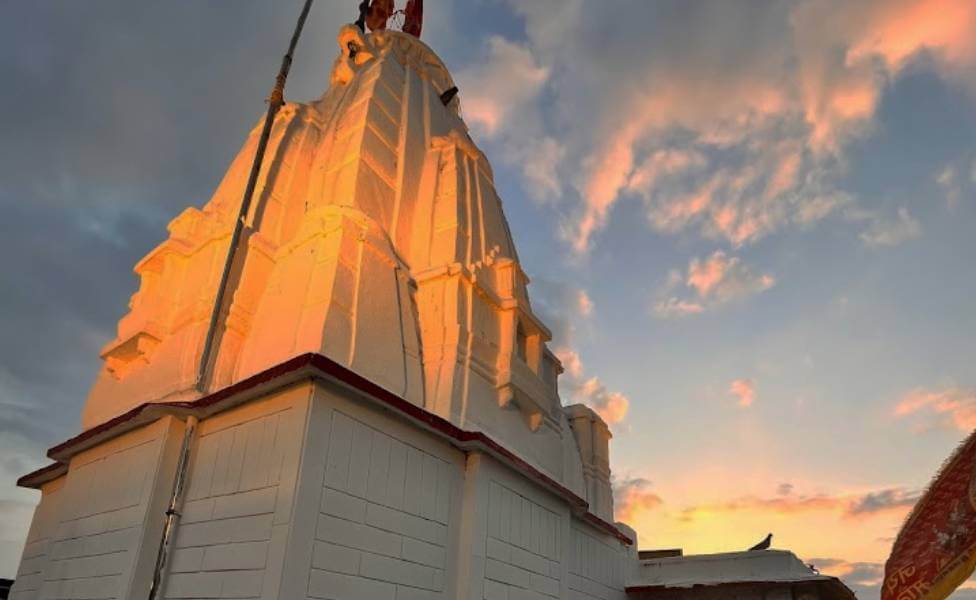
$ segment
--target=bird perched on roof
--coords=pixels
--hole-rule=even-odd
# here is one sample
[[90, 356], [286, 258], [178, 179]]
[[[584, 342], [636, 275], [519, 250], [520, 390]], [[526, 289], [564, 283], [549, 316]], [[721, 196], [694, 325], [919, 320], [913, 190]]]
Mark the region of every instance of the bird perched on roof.
[[772, 533], [769, 533], [763, 540], [754, 546], [749, 549], [749, 551], [760, 551], [769, 549], [771, 544], [772, 537]]

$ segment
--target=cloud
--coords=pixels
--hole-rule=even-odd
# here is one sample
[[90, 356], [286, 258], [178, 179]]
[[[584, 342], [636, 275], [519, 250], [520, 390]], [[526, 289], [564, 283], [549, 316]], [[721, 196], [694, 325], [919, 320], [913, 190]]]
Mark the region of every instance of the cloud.
[[781, 496], [786, 496], [792, 494], [794, 489], [794, 484], [784, 482], [777, 486], [777, 494]]
[[970, 162], [964, 159], [957, 159], [945, 164], [936, 174], [933, 179], [945, 195], [947, 206], [950, 210], [956, 208], [965, 196], [971, 196], [973, 190], [976, 186], [976, 158]]
[[753, 381], [749, 379], [737, 379], [730, 382], [729, 393], [737, 399], [738, 406], [745, 408], [750, 407], [754, 402], [756, 395], [755, 385]]
[[917, 237], [921, 235], [921, 225], [915, 218], [910, 215], [906, 207], [900, 207], [897, 211], [896, 219], [886, 219], [875, 216], [871, 218], [870, 226], [859, 235], [865, 244], [872, 247], [887, 246], [893, 246]]
[[[695, 258], [691, 260], [685, 274], [678, 271], [671, 272], [665, 285], [658, 293], [658, 299], [653, 308], [656, 315], [663, 318], [687, 316], [699, 313], [767, 290], [775, 284], [775, 279], [772, 275], [756, 273], [737, 257], [727, 255], [721, 251], [717, 251], [705, 259]], [[675, 291], [683, 286], [686, 297], [682, 298]]]
[[580, 381], [569, 381], [567, 386], [570, 390], [570, 397], [574, 400], [586, 404], [599, 414], [608, 425], [619, 425], [625, 418], [629, 409], [629, 399], [621, 393], [608, 390], [596, 376]]
[[549, 69], [539, 64], [532, 52], [525, 45], [514, 42], [497, 35], [487, 37], [481, 60], [458, 72], [456, 78], [462, 93], [462, 115], [475, 134], [500, 143], [503, 150], [500, 154], [505, 163], [519, 167], [528, 191], [537, 200], [551, 199], [560, 193], [562, 185], [557, 169], [565, 154], [563, 146], [552, 136], [546, 134], [542, 128], [541, 117], [536, 101], [549, 77]]
[[592, 301], [585, 289], [579, 289], [577, 293], [577, 310], [579, 314], [585, 317], [588, 317], [592, 314], [594, 306]]
[[651, 491], [652, 485], [651, 481], [645, 478], [635, 477], [613, 482], [614, 504], [614, 514], [616, 521], [631, 522], [642, 513], [661, 507], [663, 503], [662, 497]]
[[935, 176], [935, 181], [943, 190], [946, 196], [946, 201], [949, 208], [955, 208], [958, 204], [962, 192], [960, 184], [958, 180], [958, 175], [954, 165], [948, 164]]
[[523, 45], [515, 43], [497, 35], [491, 35], [486, 40], [486, 57], [473, 66], [459, 72], [458, 77], [459, 84], [464, 86], [463, 114], [468, 125], [484, 135], [491, 136], [499, 134], [503, 124], [511, 118], [514, 112], [519, 110], [539, 93], [548, 78], [548, 69], [539, 65], [529, 49]]
[[626, 395], [609, 389], [599, 377], [587, 372], [576, 346], [579, 328], [593, 315], [594, 304], [586, 290], [580, 287], [541, 278], [535, 278], [530, 289], [534, 307], [549, 326], [553, 334], [551, 345], [553, 352], [563, 365], [564, 372], [560, 378], [560, 391], [564, 403], [575, 402], [586, 404], [599, 414], [609, 426], [617, 426], [624, 422], [629, 410], [630, 402]]
[[833, 558], [808, 558], [805, 562], [814, 566], [823, 574], [842, 578], [846, 583], [864, 586], [872, 586], [879, 585], [883, 579], [884, 564], [875, 562], [851, 562], [843, 559]]
[[920, 496], [920, 492], [916, 490], [908, 490], [901, 488], [891, 488], [868, 493], [853, 500], [848, 507], [847, 511], [850, 516], [870, 514], [901, 508], [910, 508], [916, 503]]
[[690, 506], [683, 509], [678, 518], [686, 523], [708, 515], [755, 511], [780, 515], [791, 515], [812, 512], [822, 512], [833, 513], [843, 518], [852, 519], [864, 519], [888, 513], [907, 513], [922, 494], [919, 490], [898, 487], [881, 489], [863, 493], [825, 494], [795, 494], [791, 488], [789, 494], [779, 494], [773, 497], [763, 497], [748, 495], [739, 497], [723, 502]]
[[906, 393], [895, 406], [893, 412], [896, 417], [902, 418], [914, 415], [919, 416], [923, 415], [929, 418], [928, 425], [968, 432], [976, 428], [976, 389], [960, 387], [951, 387], [936, 391], [932, 391], [921, 388], [917, 388]]
[[656, 303], [654, 307], [654, 311], [656, 315], [663, 318], [680, 317], [692, 315], [701, 313], [705, 311], [705, 307], [701, 304], [697, 302], [685, 300], [680, 300], [674, 297], [670, 297]]
[[[787, 226], [808, 226], [856, 199], [838, 186], [846, 171], [846, 148], [872, 131], [880, 103], [891, 82], [917, 63], [976, 92], [971, 75], [976, 63], [976, 45], [968, 34], [976, 25], [976, 9], [969, 3], [946, 0], [878, 0], [857, 3], [807, 0], [793, 3], [758, 3], [745, 7], [716, 3], [692, 11], [652, 3], [585, 11], [581, 2], [509, 3], [524, 20], [527, 39], [508, 60], [514, 65], [512, 80], [528, 79], [512, 94], [526, 111], [541, 117], [548, 136], [558, 140], [560, 150], [545, 172], [570, 183], [577, 195], [563, 194], [563, 235], [578, 253], [587, 252], [622, 197], [642, 200], [652, 229], [669, 233], [690, 231], [737, 246], [751, 243]], [[492, 96], [505, 97], [512, 83], [505, 81]], [[518, 118], [509, 127], [513, 130], [525, 128]]]
[[582, 360], [576, 351], [566, 347], [557, 347], [554, 352], [564, 366], [564, 372], [560, 380], [561, 388], [563, 392], [564, 402], [571, 401], [585, 404], [593, 409], [609, 425], [613, 426], [621, 424], [628, 414], [630, 401], [623, 393], [608, 390], [605, 384], [597, 376], [586, 376]]

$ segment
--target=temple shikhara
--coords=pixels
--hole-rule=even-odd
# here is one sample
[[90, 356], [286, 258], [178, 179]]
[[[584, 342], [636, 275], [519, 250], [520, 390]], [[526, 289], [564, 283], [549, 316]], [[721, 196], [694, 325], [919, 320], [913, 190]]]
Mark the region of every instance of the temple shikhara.
[[683, 556], [680, 551], [639, 551], [635, 530], [614, 520], [607, 424], [586, 405], [563, 406], [557, 389], [562, 365], [547, 346], [551, 333], [533, 310], [529, 285], [496, 190], [490, 163], [468, 134], [461, 112], [462, 96], [440, 58], [418, 38], [419, 24], [408, 21], [403, 31], [347, 25], [338, 31], [338, 52], [324, 96], [310, 103], [285, 103], [274, 116], [263, 162], [238, 238], [233, 234], [261, 134], [261, 124], [252, 132], [208, 203], [184, 211], [169, 223], [169, 237], [134, 266], [141, 281], [113, 340], [102, 349], [103, 365], [81, 414], [81, 433], [49, 450], [53, 464], [19, 479], [41, 493], [11, 598], [19, 599], [200, 598], [333, 599], [337, 600], [721, 598], [792, 599], [853, 598], [840, 581], [818, 574], [786, 550]]

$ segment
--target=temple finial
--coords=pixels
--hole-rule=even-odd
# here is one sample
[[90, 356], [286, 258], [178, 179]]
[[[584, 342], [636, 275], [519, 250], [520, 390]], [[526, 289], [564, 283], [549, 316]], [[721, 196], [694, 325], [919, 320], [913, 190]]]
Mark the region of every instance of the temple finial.
[[359, 17], [355, 23], [359, 29], [365, 33], [367, 26], [370, 32], [385, 30], [391, 16], [396, 21], [402, 17], [401, 31], [415, 36], [419, 38], [422, 30], [423, 8], [423, 0], [408, 0], [404, 9], [396, 10], [394, 6], [394, 0], [363, 0], [359, 6]]

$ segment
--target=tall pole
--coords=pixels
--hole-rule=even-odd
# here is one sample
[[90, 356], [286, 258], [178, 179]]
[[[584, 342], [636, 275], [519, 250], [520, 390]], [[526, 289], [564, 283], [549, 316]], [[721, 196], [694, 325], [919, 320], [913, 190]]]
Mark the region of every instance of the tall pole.
[[[196, 387], [201, 392], [205, 391], [209, 377], [211, 358], [216, 333], [223, 310], [224, 299], [229, 277], [248, 213], [275, 116], [284, 103], [283, 92], [295, 50], [313, 0], [305, 0], [303, 7], [271, 92], [261, 134], [231, 239], [217, 291], [199, 366]], [[173, 486], [166, 512], [166, 518], [148, 593], [148, 600], [158, 600], [167, 568], [170, 549], [179, 520], [188, 474], [190, 454], [198, 421], [197, 416], [191, 415], [186, 420], [184, 436], [180, 450]]]
[[313, 0], [306, 0], [287, 49], [283, 59], [268, 101], [268, 107], [260, 137], [231, 239], [217, 291], [198, 369], [196, 388], [201, 392], [205, 391], [210, 378], [212, 367], [212, 356], [216, 335], [224, 310], [224, 298], [226, 294], [228, 282], [247, 217], [276, 114], [284, 103], [283, 91], [291, 66], [295, 49], [302, 31]]

